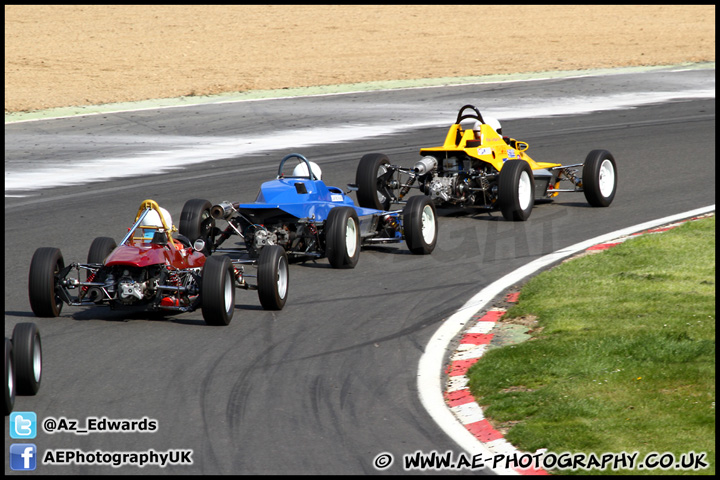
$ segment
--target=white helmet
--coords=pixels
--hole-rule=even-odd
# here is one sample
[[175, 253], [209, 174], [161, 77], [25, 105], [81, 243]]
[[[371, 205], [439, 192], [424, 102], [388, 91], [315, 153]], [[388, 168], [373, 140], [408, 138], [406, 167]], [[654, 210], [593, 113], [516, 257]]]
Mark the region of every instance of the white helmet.
[[[308, 171], [307, 164], [302, 160], [294, 169], [291, 176], [298, 177], [308, 177], [310, 176]], [[314, 162], [309, 162], [313, 173], [317, 180], [322, 180], [322, 171], [318, 164]]]
[[[163, 224], [156, 210], [152, 209], [145, 216], [140, 225], [143, 226], [151, 226], [158, 227], [158, 229], [142, 229], [144, 237], [152, 238], [156, 231], [163, 231]], [[170, 213], [166, 209], [159, 207], [166, 224], [168, 228], [172, 228], [172, 219]]]
[[492, 127], [498, 134], [502, 136], [502, 128], [500, 123], [499, 120], [493, 117], [485, 116], [484, 119], [486, 124]]

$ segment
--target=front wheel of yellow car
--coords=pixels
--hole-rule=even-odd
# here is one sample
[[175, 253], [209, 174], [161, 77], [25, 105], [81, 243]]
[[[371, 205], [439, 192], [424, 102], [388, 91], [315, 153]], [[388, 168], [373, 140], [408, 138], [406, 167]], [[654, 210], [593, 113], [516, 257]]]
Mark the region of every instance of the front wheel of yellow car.
[[615, 160], [611, 153], [606, 150], [593, 150], [587, 155], [583, 168], [582, 182], [584, 195], [589, 204], [594, 207], [607, 207], [612, 203], [617, 189], [617, 168]]

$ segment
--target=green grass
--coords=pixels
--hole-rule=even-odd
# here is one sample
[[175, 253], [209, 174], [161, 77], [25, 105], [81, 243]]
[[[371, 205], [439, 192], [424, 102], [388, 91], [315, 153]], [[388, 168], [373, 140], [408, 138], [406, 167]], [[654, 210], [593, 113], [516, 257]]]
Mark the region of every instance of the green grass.
[[518, 303], [508, 310], [502, 321], [534, 314], [539, 320], [530, 340], [520, 344], [491, 349], [469, 370], [471, 391], [496, 429], [508, 428], [505, 438], [522, 451], [533, 452], [544, 447], [548, 452], [597, 453], [639, 452], [639, 459], [652, 452], [675, 454], [676, 459], [686, 452], [706, 452], [707, 470], [553, 470], [560, 474], [715, 474], [715, 217], [690, 222], [667, 232], [634, 238], [601, 253], [579, 257], [534, 277], [523, 287]]

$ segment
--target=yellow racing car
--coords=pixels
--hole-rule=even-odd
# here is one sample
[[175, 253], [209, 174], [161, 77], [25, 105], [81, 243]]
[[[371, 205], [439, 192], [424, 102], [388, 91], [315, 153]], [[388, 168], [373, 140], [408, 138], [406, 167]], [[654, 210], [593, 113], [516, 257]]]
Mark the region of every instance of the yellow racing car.
[[[561, 192], [583, 192], [588, 203], [594, 207], [608, 207], [612, 202], [617, 190], [617, 167], [613, 155], [607, 150], [592, 150], [581, 164], [566, 165], [535, 161], [527, 154], [528, 143], [502, 136], [501, 124], [494, 118], [484, 117], [474, 105], [465, 105], [460, 109], [455, 122], [450, 128], [442, 146], [420, 149], [421, 158], [411, 169], [393, 165], [385, 154], [373, 153], [364, 155], [358, 165], [355, 184], [350, 187], [356, 191], [359, 206], [389, 211], [392, 203], [402, 203], [412, 187], [431, 197], [437, 207], [477, 207], [488, 210], [500, 210], [505, 220], [524, 221], [529, 218], [535, 200], [553, 198]], [[461, 122], [473, 124], [470, 128], [462, 128]], [[570, 184], [567, 188], [560, 187], [563, 181]]]

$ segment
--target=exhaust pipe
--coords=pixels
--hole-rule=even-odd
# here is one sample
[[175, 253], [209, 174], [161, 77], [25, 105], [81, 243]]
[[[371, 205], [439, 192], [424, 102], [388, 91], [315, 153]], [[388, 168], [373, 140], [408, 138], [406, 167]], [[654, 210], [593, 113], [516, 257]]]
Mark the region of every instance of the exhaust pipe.
[[222, 202], [221, 204], [215, 205], [211, 208], [211, 216], [216, 219], [227, 219], [235, 212], [235, 208], [233, 206], [230, 202]]
[[414, 169], [415, 173], [419, 175], [423, 175], [432, 171], [437, 167], [437, 159], [431, 156], [425, 156], [419, 161], [415, 164]]

